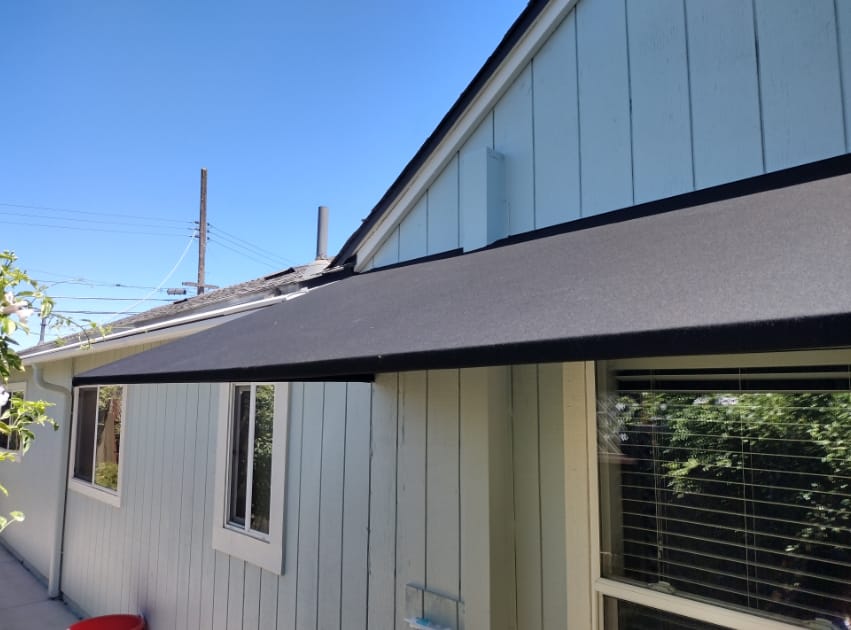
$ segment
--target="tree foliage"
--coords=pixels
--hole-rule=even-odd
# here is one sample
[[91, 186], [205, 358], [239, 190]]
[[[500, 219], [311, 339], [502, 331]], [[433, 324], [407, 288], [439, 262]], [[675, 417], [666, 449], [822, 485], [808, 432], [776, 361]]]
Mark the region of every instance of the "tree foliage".
[[[34, 426], [52, 426], [55, 431], [59, 427], [47, 413], [50, 402], [27, 400], [8, 391], [6, 387], [13, 375], [23, 373], [25, 369], [16, 348], [18, 343], [12, 336], [19, 330], [29, 333], [28, 320], [35, 313], [43, 320], [51, 316], [52, 327], [71, 327], [76, 330], [80, 341], [88, 343], [90, 332], [101, 330], [99, 326], [89, 322], [80, 325], [68, 318], [53, 313], [54, 301], [44, 293], [44, 287], [17, 265], [17, 255], [9, 251], [1, 251], [0, 259], [0, 432], [5, 438], [5, 444], [15, 444], [16, 449], [0, 451], [0, 461], [14, 461], [19, 453], [27, 453], [35, 437]], [[20, 511], [13, 511], [7, 516], [0, 516], [0, 532], [11, 523], [23, 520], [24, 516]], [[7, 489], [0, 483], [0, 492], [7, 496]]]

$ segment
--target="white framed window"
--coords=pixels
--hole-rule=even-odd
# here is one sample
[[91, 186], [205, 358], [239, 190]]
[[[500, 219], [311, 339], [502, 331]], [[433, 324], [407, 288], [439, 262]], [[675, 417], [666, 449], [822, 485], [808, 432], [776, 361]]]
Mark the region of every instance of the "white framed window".
[[278, 574], [283, 574], [284, 499], [285, 490], [288, 401], [289, 385], [285, 383], [235, 383], [221, 386], [220, 397], [216, 460], [216, 490], [214, 506], [213, 548]]
[[840, 351], [698, 358], [614, 361], [597, 365], [597, 409], [589, 413], [588, 440], [591, 527], [589, 544], [594, 613], [601, 628], [673, 627], [702, 629], [733, 628], [851, 628], [851, 450], [851, 354]]
[[[22, 451], [19, 436], [13, 432], [11, 433], [0, 433], [0, 452], [14, 454], [5, 461], [20, 461], [22, 455]], [[0, 408], [0, 418], [11, 429], [15, 428], [9, 424], [11, 418], [3, 417], [11, 408], [12, 397], [21, 399], [25, 398], [25, 383], [8, 383], [3, 385], [3, 389], [10, 395], [6, 402]]]
[[69, 465], [69, 489], [106, 502], [116, 506], [120, 506], [122, 437], [125, 412], [126, 388], [122, 385], [99, 385], [74, 388], [74, 412], [71, 455]]

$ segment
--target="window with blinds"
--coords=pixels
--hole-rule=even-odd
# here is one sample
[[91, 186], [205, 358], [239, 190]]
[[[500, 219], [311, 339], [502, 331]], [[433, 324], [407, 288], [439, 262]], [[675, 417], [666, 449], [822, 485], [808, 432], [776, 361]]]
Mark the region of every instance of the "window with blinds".
[[851, 628], [851, 375], [847, 366], [766, 369], [623, 371], [615, 374], [615, 390], [601, 399], [598, 415], [598, 436], [601, 515], [601, 570], [604, 577], [793, 622], [816, 622], [820, 627]]

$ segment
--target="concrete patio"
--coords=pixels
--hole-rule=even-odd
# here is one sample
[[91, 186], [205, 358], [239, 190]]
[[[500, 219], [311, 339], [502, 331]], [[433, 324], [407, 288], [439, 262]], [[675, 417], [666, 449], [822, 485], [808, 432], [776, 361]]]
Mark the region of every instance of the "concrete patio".
[[0, 545], [0, 630], [64, 630], [79, 619], [62, 601], [50, 600], [47, 596], [46, 586], [34, 577], [23, 565]]

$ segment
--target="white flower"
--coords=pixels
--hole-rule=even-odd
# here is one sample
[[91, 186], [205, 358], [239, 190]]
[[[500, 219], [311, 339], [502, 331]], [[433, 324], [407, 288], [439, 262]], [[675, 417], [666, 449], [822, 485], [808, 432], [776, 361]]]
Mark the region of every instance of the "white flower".
[[17, 311], [17, 315], [19, 320], [22, 324], [26, 324], [29, 317], [33, 314], [34, 310], [28, 306], [21, 308]]
[[0, 384], [0, 407], [6, 405], [10, 397], [10, 393]]

